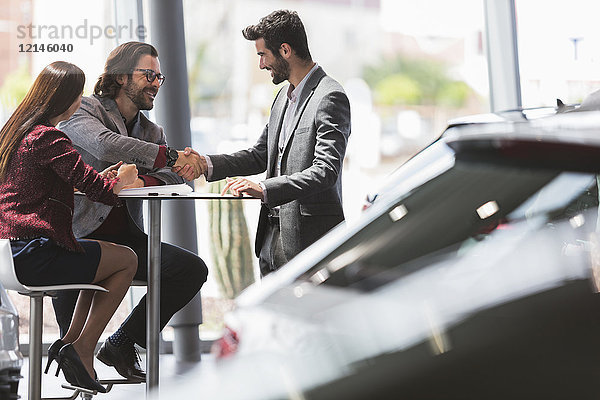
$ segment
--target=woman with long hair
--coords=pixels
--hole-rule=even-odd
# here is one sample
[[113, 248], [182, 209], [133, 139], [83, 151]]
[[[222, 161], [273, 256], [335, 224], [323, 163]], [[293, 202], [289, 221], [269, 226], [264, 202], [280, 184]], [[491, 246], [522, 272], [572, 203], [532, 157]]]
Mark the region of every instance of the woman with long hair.
[[0, 131], [0, 238], [10, 238], [16, 273], [21, 282], [28, 285], [46, 285], [76, 283], [93, 283], [105, 287], [109, 292], [81, 291], [70, 328], [64, 337], [56, 341], [49, 350], [48, 366], [55, 358], [67, 381], [74, 385], [102, 392], [107, 391], [97, 380], [93, 365], [93, 352], [101, 334], [127, 291], [137, 268], [137, 255], [127, 247], [106, 242], [75, 239], [72, 229], [72, 217], [74, 205], [74, 187], [83, 192], [92, 200], [116, 206], [121, 204], [116, 194], [124, 187], [133, 183], [138, 178], [135, 165], [117, 164], [100, 173], [82, 161], [69, 138], [55, 127], [60, 121], [67, 120], [79, 107], [85, 79], [83, 71], [73, 64], [59, 61], [48, 65], [38, 76], [26, 96]]

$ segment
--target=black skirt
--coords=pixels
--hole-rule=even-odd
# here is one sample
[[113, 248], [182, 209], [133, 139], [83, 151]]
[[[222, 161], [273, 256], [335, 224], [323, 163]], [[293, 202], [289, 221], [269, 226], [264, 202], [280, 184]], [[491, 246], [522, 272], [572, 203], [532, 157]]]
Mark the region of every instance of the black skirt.
[[80, 283], [92, 283], [95, 278], [101, 255], [101, 248], [99, 242], [88, 240], [77, 240], [84, 249], [84, 253], [74, 252], [59, 246], [50, 239], [42, 237], [30, 240], [11, 240], [11, 247], [16, 274], [20, 282], [25, 285], [38, 286]]

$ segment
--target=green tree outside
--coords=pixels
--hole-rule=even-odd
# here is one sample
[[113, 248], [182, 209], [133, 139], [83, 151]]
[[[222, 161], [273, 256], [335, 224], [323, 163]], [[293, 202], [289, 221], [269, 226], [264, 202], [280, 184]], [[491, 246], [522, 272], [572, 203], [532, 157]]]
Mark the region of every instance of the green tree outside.
[[404, 105], [439, 105], [459, 108], [465, 105], [468, 99], [473, 93], [472, 89], [464, 82], [452, 79], [445, 64], [435, 60], [411, 58], [401, 55], [394, 58], [385, 60], [376, 65], [365, 68], [363, 76], [368, 85], [373, 88], [376, 103], [387, 106]]
[[23, 63], [19, 68], [7, 75], [2, 86], [0, 88], [0, 102], [5, 109], [14, 109], [24, 98], [32, 83], [32, 80], [30, 75], [28, 63]]

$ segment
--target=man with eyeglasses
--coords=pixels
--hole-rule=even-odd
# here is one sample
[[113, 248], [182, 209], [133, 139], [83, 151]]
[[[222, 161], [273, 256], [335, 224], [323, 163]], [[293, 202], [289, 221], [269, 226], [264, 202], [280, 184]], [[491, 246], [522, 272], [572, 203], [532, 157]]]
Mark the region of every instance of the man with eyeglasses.
[[[137, 165], [140, 177], [132, 187], [183, 183], [184, 179], [191, 180], [200, 176], [199, 156], [169, 148], [162, 128], [147, 119], [140, 111], [152, 109], [155, 97], [166, 77], [161, 73], [157, 50], [151, 45], [139, 42], [128, 42], [119, 46], [110, 53], [105, 65], [104, 72], [98, 79], [91, 97], [83, 97], [80, 109], [67, 121], [60, 125], [60, 129], [69, 136], [85, 162], [100, 171], [120, 161]], [[118, 243], [132, 248], [138, 256], [138, 270], [134, 279], [147, 280], [147, 236], [143, 233], [142, 200], [128, 199], [122, 207], [111, 207], [94, 203], [81, 196], [76, 199], [73, 217], [73, 230], [76, 236]], [[161, 243], [161, 298], [160, 325], [162, 329], [174, 314], [189, 302], [197, 293], [206, 279], [208, 271], [204, 262], [196, 255], [186, 250], [166, 243]], [[118, 330], [106, 340], [96, 357], [109, 366], [114, 366], [119, 374], [131, 380], [145, 380], [145, 373], [141, 368], [134, 344], [145, 347], [146, 339], [146, 300], [144, 296]], [[68, 329], [78, 293], [61, 293], [53, 302], [56, 315], [62, 334]]]

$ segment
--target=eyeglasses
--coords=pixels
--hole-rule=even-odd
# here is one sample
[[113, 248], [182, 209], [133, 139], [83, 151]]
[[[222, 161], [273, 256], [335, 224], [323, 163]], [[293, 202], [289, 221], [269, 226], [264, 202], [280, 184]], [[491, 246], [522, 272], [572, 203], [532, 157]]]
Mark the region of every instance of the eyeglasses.
[[143, 72], [148, 82], [151, 83], [156, 79], [158, 79], [159, 85], [160, 87], [163, 84], [166, 78], [164, 74], [158, 73], [151, 69], [141, 69], [137, 68], [133, 70], [135, 71], [139, 71]]

